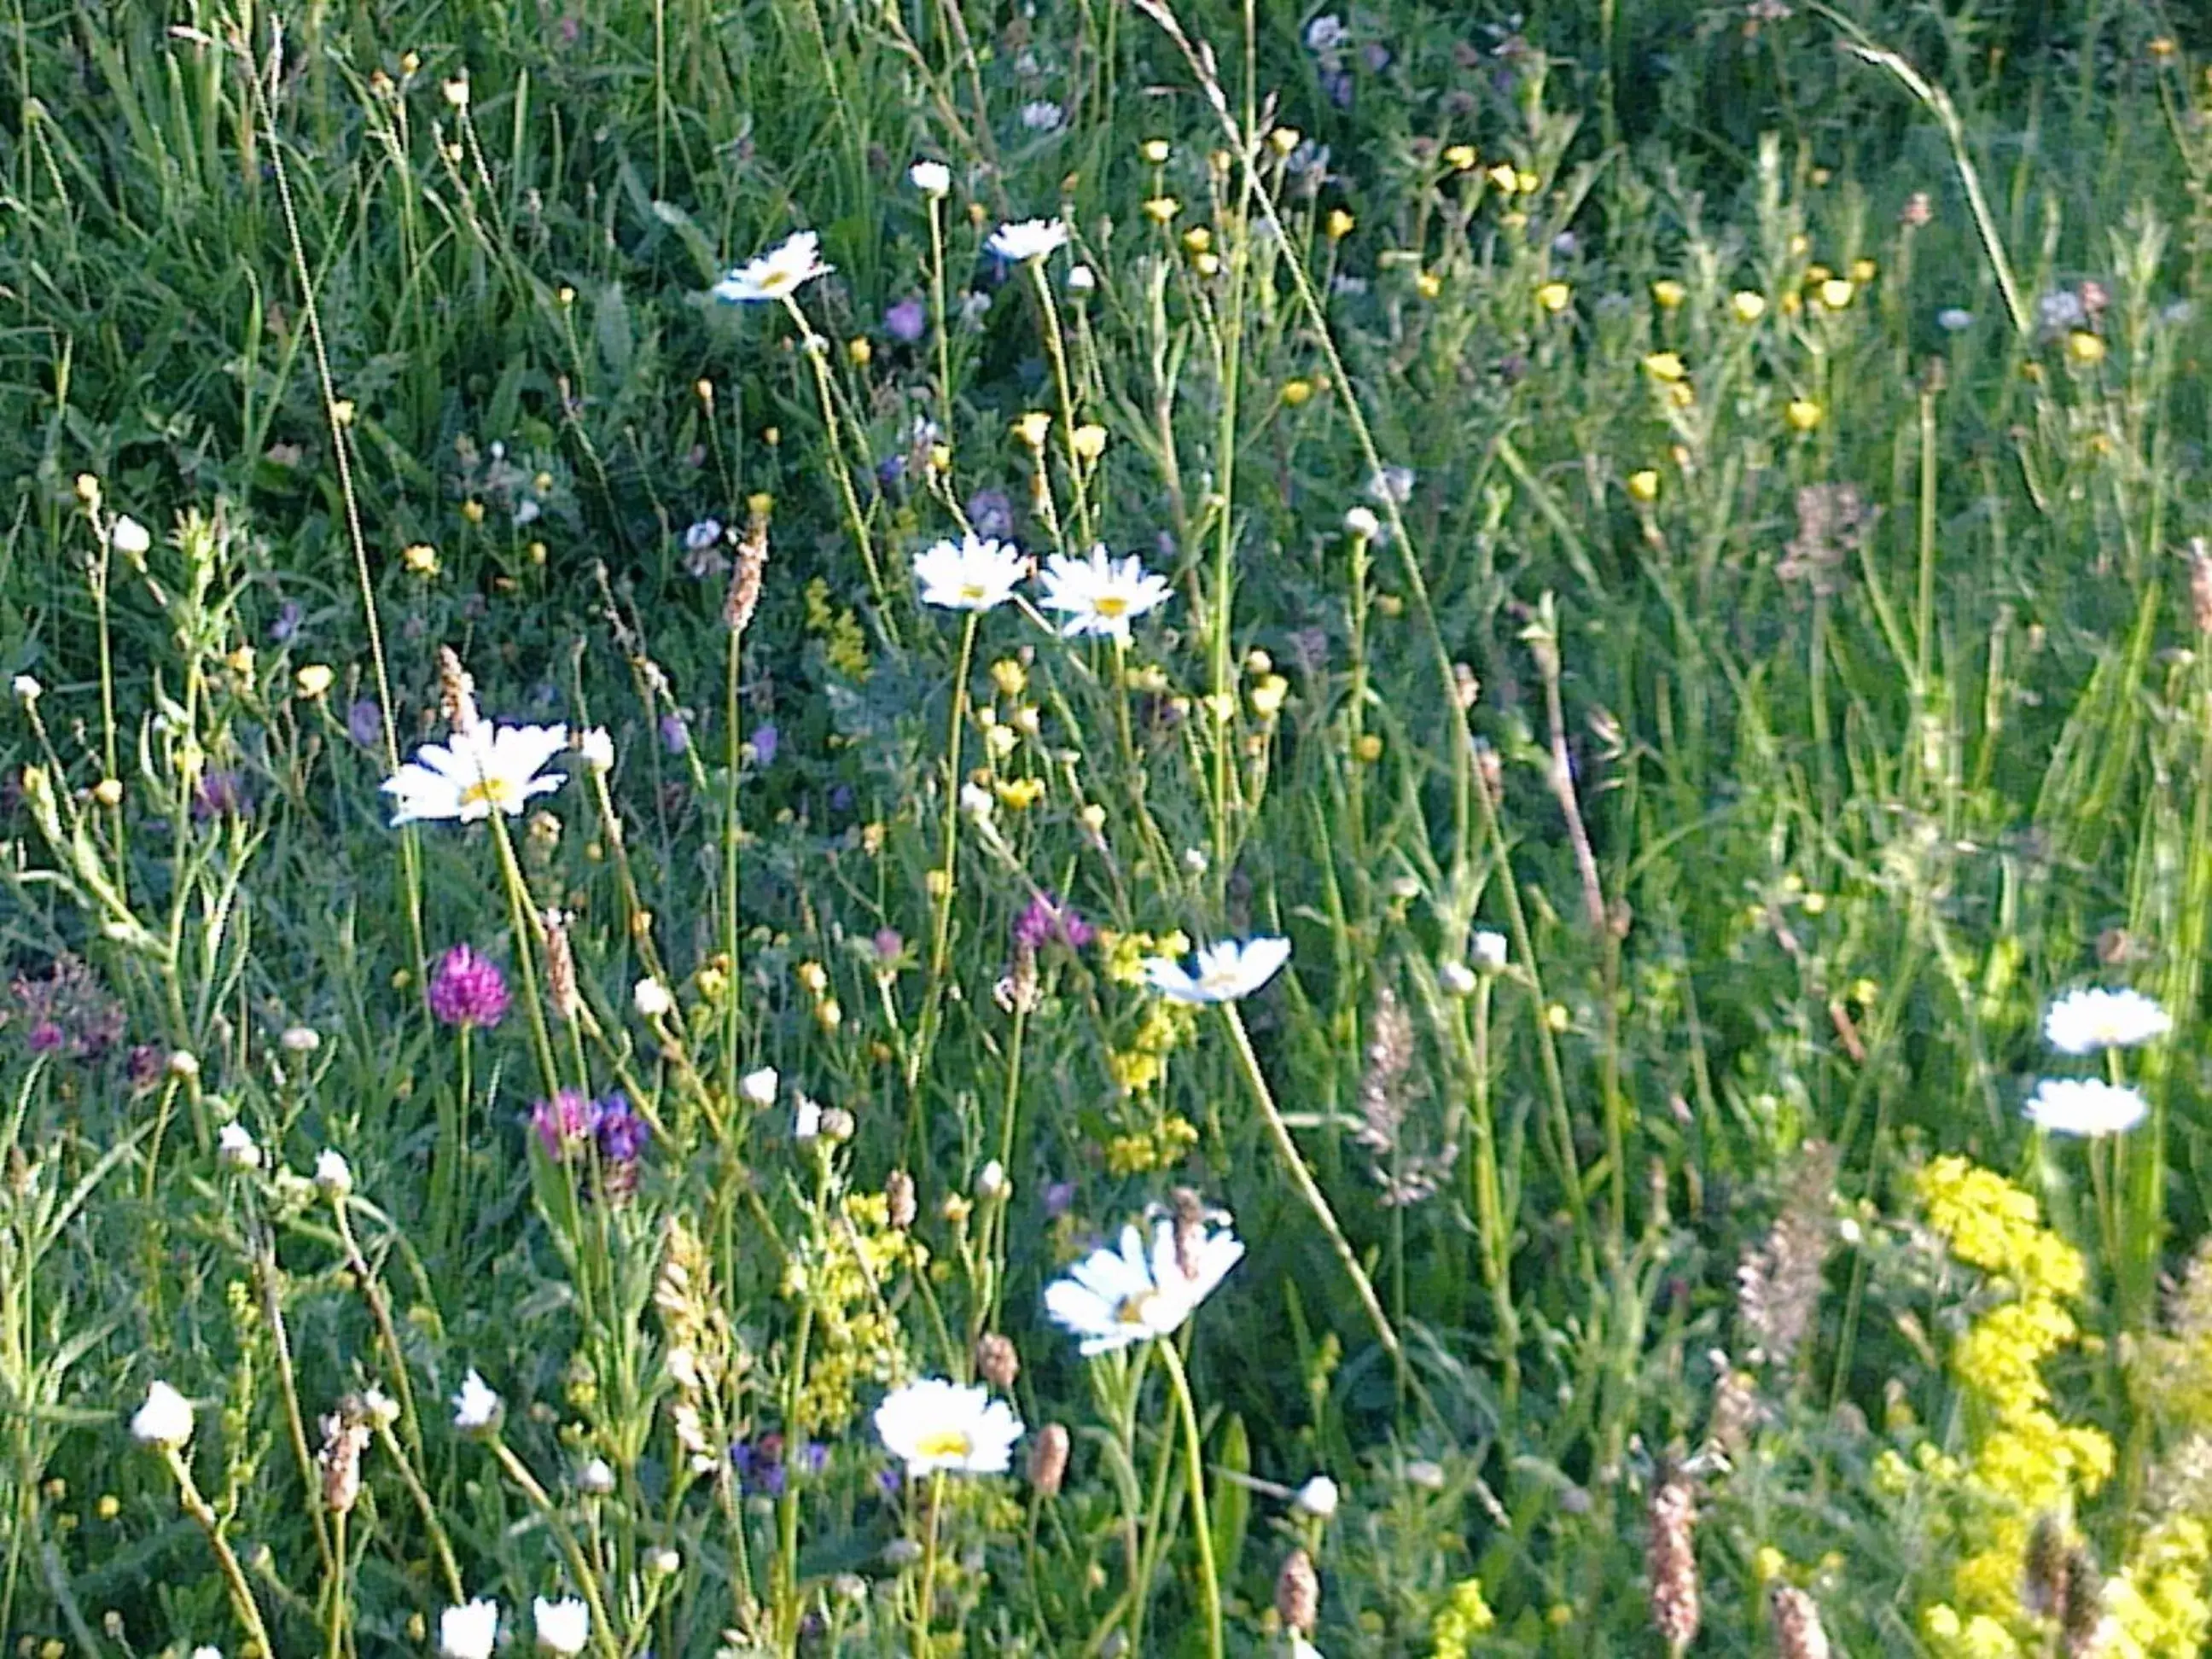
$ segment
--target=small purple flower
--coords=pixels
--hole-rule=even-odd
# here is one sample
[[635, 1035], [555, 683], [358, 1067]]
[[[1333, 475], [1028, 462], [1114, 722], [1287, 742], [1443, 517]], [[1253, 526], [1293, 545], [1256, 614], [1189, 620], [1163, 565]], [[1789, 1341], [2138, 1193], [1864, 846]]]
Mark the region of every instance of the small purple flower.
[[886, 331], [894, 338], [904, 343], [911, 344], [921, 339], [927, 328], [927, 311], [919, 296], [911, 296], [890, 307], [884, 313], [884, 320]]
[[879, 962], [887, 964], [896, 962], [904, 951], [905, 943], [902, 935], [896, 929], [886, 927], [878, 930], [873, 935], [872, 945]]
[[203, 774], [195, 792], [191, 811], [195, 819], [202, 821], [228, 816], [250, 817], [253, 808], [246, 778], [236, 769], [214, 769]]
[[47, 974], [40, 978], [17, 977], [9, 990], [23, 1018], [23, 1039], [33, 1054], [59, 1054], [77, 1060], [96, 1060], [123, 1038], [127, 1020], [123, 1007], [106, 990], [101, 980], [82, 959], [66, 953], [57, 958]]
[[966, 513], [975, 534], [985, 539], [1004, 539], [1012, 534], [1013, 527], [1012, 504], [1007, 495], [1000, 490], [987, 489], [977, 491], [966, 503]]
[[623, 1170], [635, 1166], [642, 1157], [651, 1137], [650, 1126], [621, 1092], [613, 1093], [597, 1103], [596, 1136], [601, 1158], [609, 1164]]
[[721, 542], [724, 532], [720, 521], [708, 516], [694, 523], [685, 531], [683, 539], [686, 552], [696, 553], [714, 548]]
[[269, 637], [274, 642], [280, 644], [289, 643], [297, 636], [304, 622], [305, 609], [299, 600], [288, 599], [283, 602], [277, 616], [269, 628]]
[[383, 720], [379, 705], [373, 699], [362, 698], [353, 702], [348, 709], [346, 723], [349, 734], [356, 744], [364, 748], [374, 747], [380, 743], [383, 733]]
[[1016, 945], [1035, 951], [1049, 942], [1061, 944], [1078, 951], [1090, 945], [1095, 937], [1095, 929], [1071, 906], [1060, 904], [1043, 893], [1036, 895], [1017, 919], [1012, 930]]
[[[768, 1431], [750, 1441], [740, 1441], [731, 1446], [730, 1458], [743, 1487], [771, 1497], [781, 1497], [785, 1489], [787, 1470], [785, 1438], [780, 1432]], [[826, 1465], [827, 1448], [811, 1439], [805, 1443], [795, 1462], [801, 1474], [817, 1474]]]
[[550, 1158], [564, 1162], [568, 1154], [592, 1140], [597, 1129], [601, 1109], [599, 1104], [577, 1090], [561, 1090], [551, 1101], [538, 1101], [532, 1113], [531, 1124]]
[[780, 732], [773, 723], [764, 722], [755, 729], [750, 738], [757, 764], [763, 769], [772, 764], [780, 747]]
[[33, 1054], [45, 1054], [57, 1052], [62, 1048], [66, 1040], [65, 1034], [59, 1025], [51, 1021], [42, 1020], [33, 1025], [26, 1035], [26, 1044]]
[[1072, 1206], [1075, 1194], [1075, 1184], [1070, 1181], [1052, 1182], [1045, 1188], [1043, 1196], [1045, 1213], [1048, 1218], [1055, 1218], [1067, 1212]]
[[441, 957], [433, 972], [427, 998], [432, 1012], [441, 1023], [455, 1027], [495, 1027], [508, 1008], [509, 992], [497, 963], [461, 943]]
[[125, 1077], [133, 1095], [143, 1095], [149, 1092], [161, 1083], [167, 1071], [167, 1051], [158, 1044], [147, 1043], [133, 1046], [126, 1058]]
[[672, 712], [662, 716], [659, 723], [659, 732], [666, 751], [672, 756], [681, 756], [688, 750], [690, 744], [689, 728], [680, 713]]

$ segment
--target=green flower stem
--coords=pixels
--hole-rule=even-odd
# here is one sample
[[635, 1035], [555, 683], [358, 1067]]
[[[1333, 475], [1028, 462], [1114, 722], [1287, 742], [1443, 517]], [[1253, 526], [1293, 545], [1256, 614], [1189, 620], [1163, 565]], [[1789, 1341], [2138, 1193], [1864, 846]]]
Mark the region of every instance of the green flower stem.
[[944, 1492], [944, 1470], [933, 1471], [929, 1490], [921, 1573], [912, 1632], [912, 1647], [915, 1659], [930, 1659], [929, 1633], [939, 1547], [939, 1516]]
[[1194, 1402], [1182, 1359], [1172, 1339], [1158, 1342], [1179, 1409], [1185, 1441], [1191, 1512], [1199, 1561], [1201, 1601], [1206, 1621], [1208, 1659], [1222, 1659], [1224, 1650], [1220, 1593], [1205, 1492], [1203, 1446]]
[[371, 1312], [392, 1376], [394, 1390], [409, 1431], [409, 1445], [417, 1461], [424, 1458], [418, 1418], [405, 1359], [391, 1314], [388, 1298], [357, 1243], [350, 1225], [347, 1197], [336, 1195], [331, 1202], [349, 1270]]
[[495, 810], [489, 817], [517, 944], [516, 957], [532, 1040], [547, 1099], [556, 1096], [561, 1086], [537, 975], [535, 954], [543, 943], [521, 869], [501, 814]]
[[276, 1652], [237, 1557], [223, 1534], [220, 1519], [198, 1489], [181, 1447], [163, 1448], [164, 1456], [178, 1485], [179, 1505], [206, 1533], [233, 1606], [234, 1613], [264, 1659], [276, 1659]]
[[330, 1517], [336, 1553], [336, 1567], [331, 1581], [331, 1588], [326, 1611], [325, 1651], [325, 1659], [343, 1659], [347, 1608], [346, 1512], [336, 1510]]
[[793, 296], [783, 295], [784, 306], [800, 331], [800, 352], [811, 370], [829, 441], [829, 447], [840, 497], [863, 562], [884, 635], [895, 647], [902, 643], [872, 541], [850, 476], [844, 432], [827, 365], [828, 341], [811, 328]]
[[1089, 547], [1092, 537], [1084, 465], [1075, 444], [1076, 410], [1059, 316], [1042, 259], [1031, 259], [1029, 268], [1044, 317], [1044, 341], [1054, 375], [1061, 411], [1061, 434], [1073, 497], [1077, 554]]
[[927, 198], [931, 237], [934, 332], [939, 400], [944, 442], [950, 447], [955, 428], [949, 368], [949, 333], [945, 298], [943, 199], [933, 194]]
[[920, 1079], [935, 1036], [942, 1003], [949, 946], [958, 827], [961, 752], [969, 705], [969, 682], [981, 611], [967, 611], [958, 651], [946, 740], [945, 797], [943, 820], [943, 843], [925, 1000], [914, 1046], [909, 1051], [906, 1079], [909, 1097], [909, 1138], [914, 1156], [921, 1151]]
[[591, 1611], [592, 1643], [603, 1659], [623, 1659], [621, 1648], [616, 1641], [599, 1588], [598, 1578], [567, 1521], [545, 1490], [515, 1453], [495, 1434], [488, 1443], [502, 1469], [522, 1491], [548, 1524]]
[[1276, 1104], [1234, 1001], [1219, 1004], [1252, 1092], [1288, 1174], [1341, 1261], [1381, 1343], [1402, 1377], [1407, 1373], [1402, 1346], [1365, 1271], [1336, 1219], [1326, 1197], [1308, 1169]]
[[444, 1528], [437, 1515], [435, 1506], [416, 1470], [412, 1459], [386, 1423], [379, 1421], [375, 1431], [398, 1469], [402, 1481], [422, 1516], [451, 1602], [457, 1605], [466, 1601], [461, 1574]]
[[[288, 1331], [284, 1321], [273, 1241], [257, 1215], [254, 1224], [254, 1277], [260, 1296], [263, 1319], [271, 1336], [289, 1443], [307, 1491], [315, 1492], [319, 1480], [307, 1438], [304, 1415], [300, 1403]], [[312, 1501], [307, 1505], [319, 1557], [326, 1576], [337, 1571], [322, 1505]]]

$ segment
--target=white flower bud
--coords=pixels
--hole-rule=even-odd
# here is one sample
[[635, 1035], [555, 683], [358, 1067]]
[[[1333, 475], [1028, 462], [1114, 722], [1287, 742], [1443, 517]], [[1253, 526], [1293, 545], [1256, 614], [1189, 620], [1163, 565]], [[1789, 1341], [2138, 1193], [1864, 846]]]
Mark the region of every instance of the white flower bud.
[[748, 1073], [740, 1079], [738, 1088], [740, 1096], [746, 1103], [757, 1108], [764, 1108], [773, 1105], [777, 1097], [780, 1082], [779, 1073], [773, 1066], [766, 1066]]
[[1325, 1474], [1316, 1474], [1297, 1490], [1292, 1501], [1294, 1509], [1304, 1514], [1324, 1520], [1334, 1516], [1339, 1504], [1340, 1492], [1337, 1484]]
[[193, 1409], [190, 1402], [166, 1382], [157, 1380], [150, 1384], [144, 1402], [132, 1416], [130, 1425], [132, 1437], [142, 1445], [167, 1449], [179, 1449], [190, 1441], [193, 1430]]

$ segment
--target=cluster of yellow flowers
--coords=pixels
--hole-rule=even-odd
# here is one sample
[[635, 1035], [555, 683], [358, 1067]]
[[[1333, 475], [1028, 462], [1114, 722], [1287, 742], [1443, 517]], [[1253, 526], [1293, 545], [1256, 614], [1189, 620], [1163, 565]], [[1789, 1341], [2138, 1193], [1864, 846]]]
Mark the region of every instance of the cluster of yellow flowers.
[[1431, 1621], [1431, 1632], [1433, 1659], [1467, 1659], [1473, 1638], [1490, 1629], [1495, 1621], [1478, 1577], [1470, 1577], [1455, 1584]]
[[1893, 1491], [1920, 1484], [1955, 1493], [1957, 1532], [1970, 1551], [1954, 1572], [1951, 1600], [1923, 1609], [1922, 1627], [1936, 1652], [1958, 1659], [2008, 1659], [2037, 1650], [2039, 1620], [2022, 1602], [2021, 1586], [2031, 1535], [2039, 1516], [2067, 1514], [2104, 1486], [2114, 1466], [2111, 1439], [2097, 1429], [2064, 1425], [2053, 1413], [2041, 1365], [2076, 1340], [2080, 1332], [2063, 1303], [2079, 1295], [2086, 1281], [2086, 1264], [2070, 1244], [2043, 1226], [2035, 1199], [2002, 1176], [1951, 1155], [1932, 1161], [1917, 1178], [1917, 1194], [1928, 1220], [1956, 1260], [1989, 1273], [1997, 1302], [1977, 1319], [1952, 1351], [1952, 1370], [1969, 1401], [1972, 1444], [1966, 1458], [1954, 1461], [1923, 1445], [1911, 1471], [1892, 1452], [1877, 1478]]
[[827, 580], [818, 576], [809, 581], [804, 593], [806, 630], [823, 639], [825, 659], [833, 669], [854, 680], [865, 680], [870, 670], [865, 636], [854, 611], [833, 605]]
[[853, 1421], [862, 1385], [879, 1386], [896, 1382], [905, 1364], [903, 1339], [897, 1318], [887, 1299], [890, 1287], [901, 1271], [920, 1272], [928, 1265], [928, 1249], [909, 1233], [891, 1226], [887, 1197], [880, 1192], [845, 1195], [818, 1243], [799, 1243], [787, 1256], [780, 1291], [787, 1303], [811, 1304], [813, 1316], [799, 1414], [811, 1430], [828, 1434], [842, 1431]]
[[1180, 1114], [1171, 1112], [1159, 1115], [1151, 1125], [1138, 1131], [1115, 1134], [1106, 1142], [1105, 1159], [1109, 1173], [1118, 1177], [1147, 1173], [1176, 1164], [1200, 1139], [1197, 1127]]

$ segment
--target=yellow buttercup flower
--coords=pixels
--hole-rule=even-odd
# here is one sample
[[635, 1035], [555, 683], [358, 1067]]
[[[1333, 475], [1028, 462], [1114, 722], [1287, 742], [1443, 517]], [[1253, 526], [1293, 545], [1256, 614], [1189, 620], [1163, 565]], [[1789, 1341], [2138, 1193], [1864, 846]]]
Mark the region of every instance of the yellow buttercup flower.
[[1649, 354], [1643, 359], [1643, 366], [1650, 376], [1660, 382], [1671, 384], [1684, 380], [1687, 371], [1682, 358], [1674, 351], [1666, 350]]
[[1350, 234], [1354, 228], [1356, 222], [1352, 215], [1341, 208], [1331, 210], [1323, 223], [1326, 233], [1331, 240], [1340, 240]]
[[1654, 302], [1664, 310], [1674, 310], [1681, 306], [1686, 296], [1686, 289], [1680, 282], [1666, 277], [1652, 283], [1650, 291]]
[[1553, 281], [1542, 284], [1535, 291], [1535, 299], [1540, 308], [1552, 314], [1558, 314], [1566, 310], [1571, 301], [1571, 289], [1565, 282]]
[[1819, 296], [1822, 304], [1832, 310], [1839, 310], [1848, 307], [1855, 293], [1854, 284], [1846, 279], [1831, 278], [1822, 282], [1819, 287]]
[[2106, 356], [2106, 345], [2101, 337], [2084, 330], [2077, 330], [2069, 335], [2067, 344], [2068, 356], [2073, 361], [2084, 366], [2094, 366], [2102, 362]]
[[1147, 199], [1143, 204], [1143, 213], [1156, 224], [1166, 225], [1181, 212], [1181, 204], [1178, 199], [1172, 197], [1160, 196]]
[[1474, 169], [1479, 159], [1477, 149], [1474, 145], [1462, 143], [1447, 147], [1443, 152], [1443, 158], [1446, 165], [1459, 172], [1467, 172]]
[[1731, 313], [1738, 321], [1748, 324], [1758, 320], [1765, 313], [1767, 304], [1765, 296], [1753, 290], [1737, 290], [1730, 298]]
[[1655, 469], [1643, 469], [1631, 473], [1626, 479], [1626, 489], [1632, 500], [1647, 504], [1657, 500], [1661, 486], [1660, 475]]
[[1794, 429], [1801, 433], [1809, 433], [1821, 423], [1824, 413], [1820, 404], [1809, 399], [1792, 399], [1785, 407], [1784, 415], [1787, 423]]

